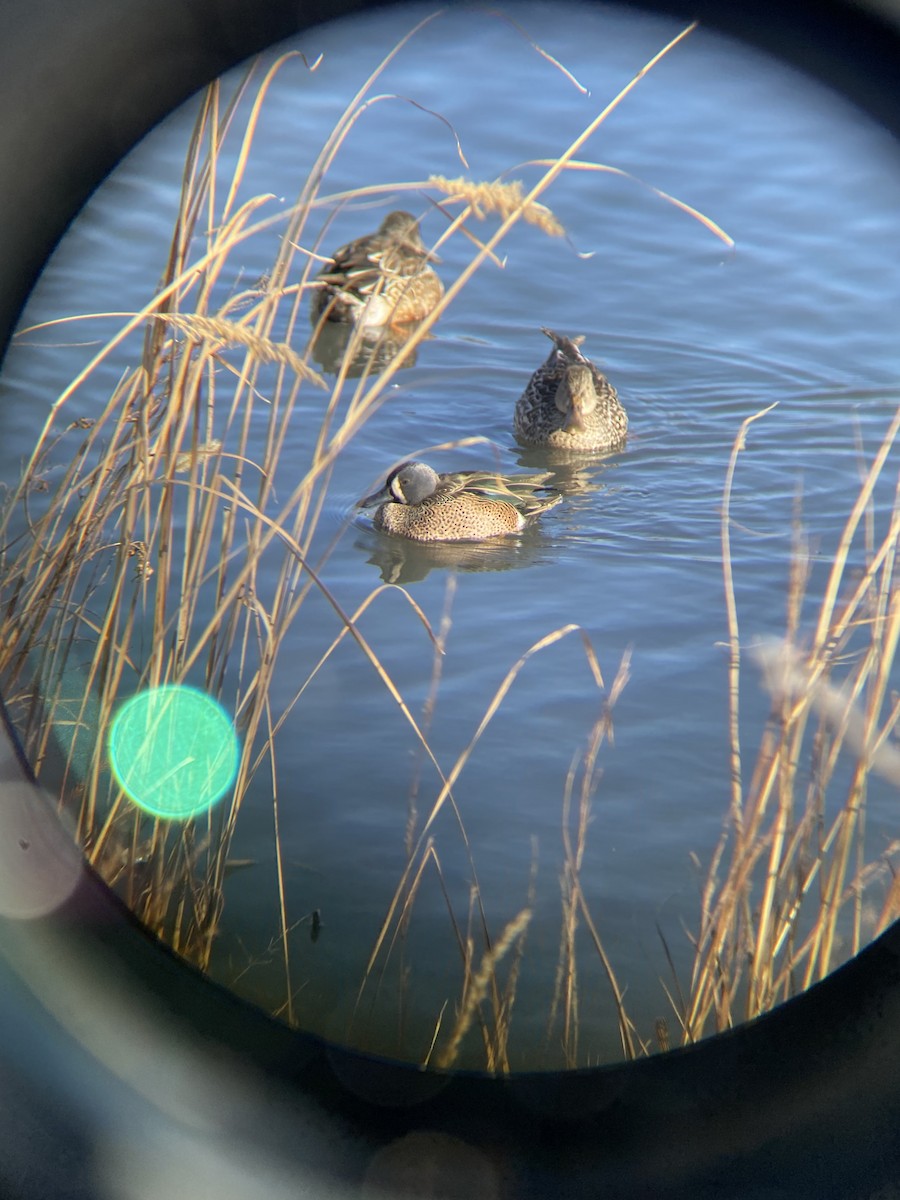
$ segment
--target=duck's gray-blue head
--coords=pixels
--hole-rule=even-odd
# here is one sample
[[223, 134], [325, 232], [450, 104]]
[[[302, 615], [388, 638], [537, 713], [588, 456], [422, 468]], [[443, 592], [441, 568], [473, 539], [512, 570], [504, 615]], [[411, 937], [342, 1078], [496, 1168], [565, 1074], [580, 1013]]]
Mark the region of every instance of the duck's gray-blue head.
[[389, 474], [383, 487], [359, 503], [363, 508], [386, 502], [411, 505], [416, 505], [433, 494], [439, 483], [439, 475], [428, 465], [418, 461], [412, 460], [401, 464]]

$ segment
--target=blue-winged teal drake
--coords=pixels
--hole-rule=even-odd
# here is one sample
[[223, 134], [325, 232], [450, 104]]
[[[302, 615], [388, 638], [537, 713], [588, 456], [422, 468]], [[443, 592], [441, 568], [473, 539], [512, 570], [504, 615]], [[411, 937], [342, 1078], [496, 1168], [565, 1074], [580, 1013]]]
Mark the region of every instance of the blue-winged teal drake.
[[628, 423], [627, 415], [613, 386], [579, 348], [583, 338], [568, 338], [542, 327], [542, 331], [553, 341], [553, 347], [546, 360], [535, 372], [517, 403], [514, 416], [514, 430], [519, 440], [526, 444], [587, 451], [612, 449], [625, 441]]
[[386, 216], [376, 232], [356, 239], [339, 248], [318, 275], [312, 305], [311, 316], [314, 323], [324, 315], [327, 320], [359, 323], [373, 327], [417, 321], [429, 315], [439, 303], [444, 291], [440, 278], [430, 264], [434, 258], [423, 244], [417, 220], [405, 211], [393, 211]]
[[534, 518], [560, 502], [562, 496], [547, 485], [552, 473], [506, 476], [493, 472], [470, 471], [439, 474], [423, 462], [409, 461], [401, 464], [390, 473], [383, 487], [360, 502], [360, 507], [379, 505], [374, 515], [374, 526], [389, 533], [417, 541], [476, 541], [519, 531]]

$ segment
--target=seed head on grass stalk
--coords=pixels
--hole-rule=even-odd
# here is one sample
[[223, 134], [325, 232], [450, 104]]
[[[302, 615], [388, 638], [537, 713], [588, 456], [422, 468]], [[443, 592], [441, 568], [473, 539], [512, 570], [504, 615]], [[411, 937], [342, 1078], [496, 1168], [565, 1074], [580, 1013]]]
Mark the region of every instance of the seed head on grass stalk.
[[429, 185], [448, 196], [450, 202], [461, 202], [467, 204], [475, 217], [482, 221], [487, 214], [497, 214], [504, 218], [518, 212], [522, 220], [552, 237], [561, 237], [566, 232], [558, 219], [546, 206], [535, 201], [527, 202], [520, 181], [503, 182], [499, 180], [491, 182], [479, 182], [467, 180], [461, 177], [451, 179], [438, 175], [431, 175], [428, 181]]
[[533, 914], [531, 908], [524, 908], [507, 925], [494, 945], [484, 952], [478, 972], [473, 976], [467, 990], [462, 1009], [459, 1014], [447, 1045], [435, 1058], [434, 1065], [439, 1069], [450, 1069], [458, 1057], [461, 1044], [473, 1021], [477, 1010], [487, 994], [488, 986], [494, 981], [498, 965], [514, 945], [524, 936]]

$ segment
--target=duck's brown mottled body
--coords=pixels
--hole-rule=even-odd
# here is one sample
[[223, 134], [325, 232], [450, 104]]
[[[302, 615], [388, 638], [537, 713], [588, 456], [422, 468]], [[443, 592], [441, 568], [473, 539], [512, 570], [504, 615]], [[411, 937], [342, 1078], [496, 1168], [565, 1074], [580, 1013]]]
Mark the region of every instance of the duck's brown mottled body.
[[440, 278], [430, 264], [430, 255], [423, 243], [417, 221], [408, 212], [396, 211], [387, 215], [376, 232], [356, 239], [339, 248], [319, 274], [310, 313], [314, 323], [323, 317], [327, 320], [342, 322], [360, 322], [372, 328], [421, 320], [432, 312], [439, 302], [444, 290]]
[[514, 416], [514, 430], [519, 440], [525, 444], [571, 450], [593, 451], [612, 449], [624, 443], [628, 426], [628, 418], [615, 389], [579, 348], [580, 339], [570, 339], [543, 327], [543, 331], [553, 342], [553, 347], [544, 363], [535, 371], [516, 405]]
[[361, 507], [378, 506], [373, 519], [376, 527], [395, 535], [418, 541], [474, 541], [517, 532], [537, 516], [557, 504], [563, 497], [547, 485], [550, 473], [504, 477], [496, 473], [474, 471], [439, 474], [425, 464], [413, 461], [402, 464], [393, 470], [382, 488], [361, 502]]

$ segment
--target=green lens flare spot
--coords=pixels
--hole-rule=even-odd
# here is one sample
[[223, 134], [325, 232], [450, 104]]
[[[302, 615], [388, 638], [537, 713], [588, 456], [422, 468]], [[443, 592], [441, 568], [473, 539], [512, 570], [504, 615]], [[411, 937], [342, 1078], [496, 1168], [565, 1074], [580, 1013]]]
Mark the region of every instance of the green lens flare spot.
[[134, 695], [121, 708], [111, 724], [109, 735], [109, 759], [114, 776], [131, 801], [153, 815], [167, 819], [187, 819], [205, 811], [222, 797], [235, 778], [239, 754], [238, 742], [231, 720], [215, 700], [195, 689], [179, 685], [166, 685]]

